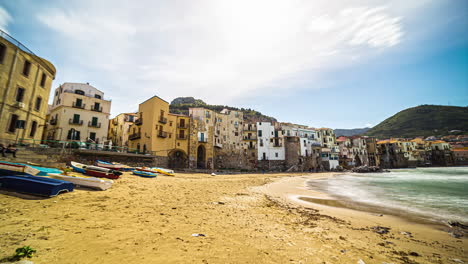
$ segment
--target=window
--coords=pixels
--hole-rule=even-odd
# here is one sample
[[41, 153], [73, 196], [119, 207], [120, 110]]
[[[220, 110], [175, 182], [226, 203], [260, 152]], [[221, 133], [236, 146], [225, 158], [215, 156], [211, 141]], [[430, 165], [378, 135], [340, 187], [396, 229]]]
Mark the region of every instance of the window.
[[31, 62], [27, 60], [25, 60], [23, 68], [23, 76], [24, 74], [27, 78], [28, 77], [30, 72], [31, 66]]
[[98, 122], [98, 118], [96, 117], [92, 117], [92, 126], [97, 126]]
[[100, 111], [100, 103], [96, 102], [95, 102], [94, 106], [94, 110], [96, 111]]
[[262, 137], [262, 130], [258, 130], [258, 136], [261, 137]]
[[80, 140], [80, 131], [78, 131], [74, 129], [70, 129], [68, 132], [67, 137], [68, 140]]
[[75, 104], [76, 107], [81, 107], [82, 105], [82, 99], [77, 98]]
[[95, 94], [95, 98], [100, 99], [102, 99], [102, 96], [97, 94]]
[[40, 84], [41, 87], [45, 87], [45, 85], [47, 77], [45, 73], [42, 73]]
[[263, 160], [266, 160], [266, 154], [267, 153], [263, 152]]
[[80, 121], [80, 115], [78, 114], [74, 114], [73, 118], [73, 122], [74, 124], [78, 124]]
[[16, 130], [18, 118], [18, 115], [12, 114], [10, 120], [10, 122], [8, 128], [8, 132], [10, 132], [14, 133]]
[[33, 121], [31, 125], [30, 137], [34, 137], [35, 134], [37, 129], [37, 122], [35, 121]]
[[7, 50], [6, 46], [2, 44], [0, 44], [0, 64], [2, 64], [4, 60], [6, 54], [6, 50]]
[[16, 101], [18, 102], [22, 102], [24, 98], [25, 89], [20, 87], [17, 90], [16, 97]]
[[264, 146], [263, 141], [263, 139], [260, 139], [260, 147], [263, 147]]
[[96, 140], [96, 133], [94, 132], [90, 132], [90, 134], [89, 138], [94, 141]]
[[41, 106], [42, 100], [42, 98], [41, 97], [37, 97], [36, 99], [35, 106], [35, 110], [38, 111], [39, 111]]
[[81, 90], [75, 90], [75, 94], [81, 95], [85, 95], [85, 92]]
[[275, 156], [276, 157], [278, 157], [278, 153], [276, 151]]

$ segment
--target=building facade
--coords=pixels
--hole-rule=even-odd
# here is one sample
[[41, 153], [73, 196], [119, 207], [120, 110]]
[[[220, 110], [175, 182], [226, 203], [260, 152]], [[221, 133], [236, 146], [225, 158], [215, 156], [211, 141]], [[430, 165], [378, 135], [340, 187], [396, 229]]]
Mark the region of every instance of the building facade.
[[82, 83], [64, 83], [55, 89], [53, 100], [48, 117], [48, 123], [45, 135], [47, 140], [60, 141], [79, 141], [88, 143], [93, 147], [97, 147], [101, 146], [108, 141], [108, 134], [109, 118], [111, 106], [111, 100], [104, 100], [104, 93], [91, 85]]
[[115, 150], [120, 151], [124, 151], [124, 152], [128, 151], [128, 139], [131, 125], [133, 125], [137, 116], [137, 113], [121, 113], [109, 121], [108, 139], [112, 145]]
[[2, 134], [0, 141], [6, 144], [18, 141], [24, 141], [24, 143], [40, 143], [46, 122], [47, 106], [52, 83], [56, 74], [56, 70], [53, 64], [46, 60], [35, 55], [24, 46], [6, 33], [0, 30], [0, 127]]

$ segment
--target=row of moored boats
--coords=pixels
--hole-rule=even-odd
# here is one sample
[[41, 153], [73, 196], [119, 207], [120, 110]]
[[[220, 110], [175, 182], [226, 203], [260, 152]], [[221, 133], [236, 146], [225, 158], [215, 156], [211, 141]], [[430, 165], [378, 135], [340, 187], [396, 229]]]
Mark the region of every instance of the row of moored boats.
[[71, 166], [74, 172], [52, 168], [42, 167], [35, 164], [25, 164], [0, 161], [0, 188], [23, 193], [52, 197], [64, 192], [72, 192], [76, 186], [91, 188], [102, 190], [107, 190], [113, 185], [114, 181], [120, 177], [124, 171], [131, 171], [135, 175], [147, 178], [155, 178], [159, 174], [169, 176], [174, 176], [174, 171], [168, 169], [156, 167], [130, 167], [123, 164], [98, 160], [95, 165], [88, 165], [75, 162], [71, 162]]

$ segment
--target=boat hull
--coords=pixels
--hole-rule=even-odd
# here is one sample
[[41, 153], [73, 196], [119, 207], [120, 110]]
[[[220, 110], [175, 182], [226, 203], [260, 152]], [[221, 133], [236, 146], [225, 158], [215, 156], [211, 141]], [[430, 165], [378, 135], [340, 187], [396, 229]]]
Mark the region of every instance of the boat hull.
[[0, 177], [0, 187], [8, 190], [23, 193], [25, 193], [42, 196], [52, 197], [65, 192], [70, 192], [74, 190], [74, 185], [73, 183], [60, 180], [29, 175], [15, 176], [4, 176]]
[[138, 171], [142, 171], [154, 173], [160, 173], [167, 176], [174, 176], [174, 172], [171, 170], [169, 170], [161, 168], [153, 167], [154, 168], [142, 167], [138, 167], [134, 169]]
[[7, 176], [15, 174], [16, 175], [20, 174], [23, 175], [37, 175], [40, 171], [27, 165], [2, 161], [0, 161], [0, 171], [3, 175], [7, 175]]
[[99, 178], [82, 176], [76, 176], [57, 174], [49, 174], [48, 176], [51, 178], [57, 179], [70, 182], [78, 186], [80, 186], [97, 189], [102, 190], [106, 190], [110, 188], [113, 184], [112, 180], [103, 179]]
[[157, 174], [152, 172], [142, 171], [135, 171], [137, 170], [133, 171], [133, 174], [141, 177], [149, 178], [153, 178], [157, 177]]
[[85, 169], [87, 175], [88, 175], [101, 178], [116, 179], [118, 179], [120, 175], [117, 175], [111, 172], [97, 171], [99, 170], [90, 169], [86, 168], [88, 169]]

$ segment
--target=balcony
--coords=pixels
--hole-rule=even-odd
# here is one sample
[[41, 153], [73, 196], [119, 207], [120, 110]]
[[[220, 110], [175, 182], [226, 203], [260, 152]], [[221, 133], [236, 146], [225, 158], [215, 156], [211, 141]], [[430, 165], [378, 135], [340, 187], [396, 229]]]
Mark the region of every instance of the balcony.
[[273, 144], [273, 147], [282, 147], [283, 146], [282, 143], [277, 143], [279, 144]]
[[73, 108], [84, 109], [85, 108], [85, 104], [76, 104], [76, 102], [73, 102], [72, 106]]
[[143, 121], [142, 122], [142, 118], [139, 118], [135, 120], [135, 125], [139, 125], [137, 126], [142, 125]]
[[256, 132], [257, 131], [256, 127], [244, 127], [243, 131], [246, 132]]
[[141, 133], [139, 132], [135, 133], [129, 135], [129, 140], [133, 140], [140, 139], [141, 137]]
[[98, 107], [92, 106], [91, 109], [91, 111], [102, 112], [103, 108], [102, 107]]
[[179, 123], [177, 124], [177, 128], [186, 129], [188, 128], [188, 124], [186, 123], [183, 124]]
[[161, 116], [158, 121], [163, 124], [166, 124], [167, 122], [167, 118]]
[[178, 140], [184, 140], [188, 139], [188, 136], [185, 134], [178, 134], [177, 137]]
[[21, 102], [16, 102], [12, 105], [15, 107], [20, 108], [24, 108], [25, 107], [25, 103]]
[[198, 142], [200, 142], [204, 143], [208, 142], [208, 140], [205, 136], [204, 138], [200, 137], [198, 138]]
[[49, 122], [50, 125], [57, 125], [57, 119], [50, 119]]
[[168, 136], [168, 132], [162, 131], [158, 131], [157, 134], [158, 137], [163, 138], [167, 138]]
[[83, 120], [75, 120], [71, 118], [69, 120], [69, 124], [74, 125], [83, 125]]
[[257, 140], [257, 136], [249, 136], [251, 137], [247, 136], [245, 136], [244, 135], [243, 140], [248, 141], [253, 140], [251, 141], [256, 141]]
[[92, 123], [90, 120], [88, 123], [88, 127], [101, 128], [101, 123]]

